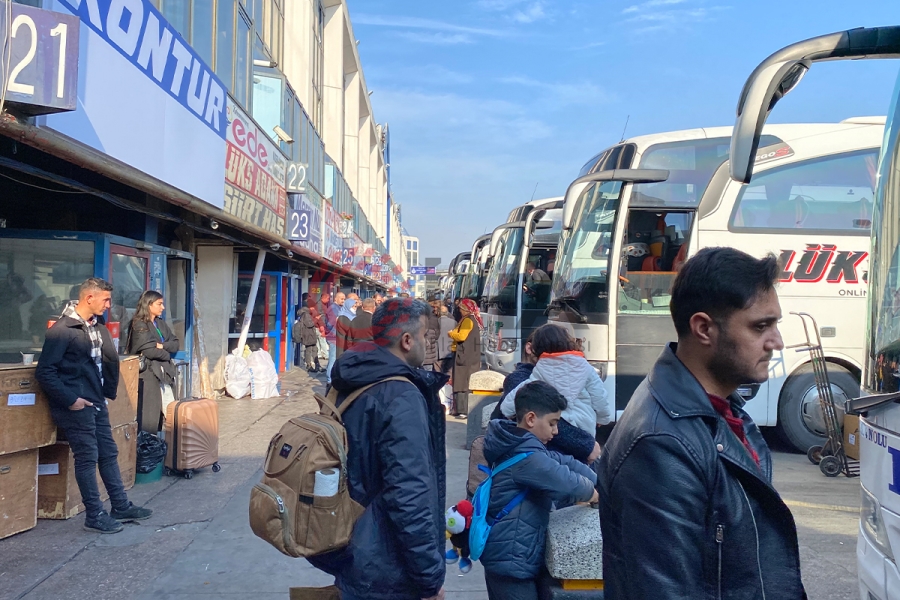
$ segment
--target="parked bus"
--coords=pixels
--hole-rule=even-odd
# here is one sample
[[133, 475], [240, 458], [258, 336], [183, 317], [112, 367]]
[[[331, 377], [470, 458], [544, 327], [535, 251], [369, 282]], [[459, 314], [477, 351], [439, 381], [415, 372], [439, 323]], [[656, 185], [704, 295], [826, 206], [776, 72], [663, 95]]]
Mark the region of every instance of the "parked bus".
[[[900, 224], [900, 81], [898, 77], [888, 115], [878, 169], [872, 217], [871, 255], [863, 382], [863, 397], [848, 403], [850, 408], [861, 413], [859, 428], [861, 495], [860, 524], [857, 551], [860, 599], [865, 600], [884, 600], [900, 597], [900, 575], [895, 556], [900, 547], [900, 390]], [[756, 183], [760, 173], [753, 174], [758, 135], [774, 103], [792, 89], [813, 63], [827, 60], [873, 58], [900, 58], [900, 26], [850, 30], [799, 42], [776, 52], [757, 67], [744, 86], [739, 103], [732, 150], [731, 176], [737, 181]]]
[[460, 296], [460, 292], [462, 285], [462, 280], [468, 266], [468, 262], [471, 255], [467, 252], [463, 252], [454, 257], [450, 262], [448, 268], [448, 279], [443, 283], [444, 298], [452, 305]]
[[473, 245], [467, 270], [463, 278], [461, 286], [461, 297], [473, 300], [481, 306], [486, 274], [489, 267], [491, 234], [486, 234], [476, 239]]
[[490, 369], [509, 374], [521, 359], [522, 343], [534, 329], [546, 322], [546, 309], [549, 302], [551, 283], [561, 227], [562, 197], [532, 201], [511, 211], [507, 223], [493, 231], [490, 248], [491, 259], [484, 290], [485, 361]]
[[[613, 146], [590, 161], [566, 194], [559, 253], [549, 313], [550, 320], [566, 325], [581, 342], [586, 356], [602, 376], [620, 412], [668, 342], [677, 339], [669, 312], [670, 289], [680, 264], [704, 246], [733, 246], [758, 257], [774, 252], [783, 262], [779, 293], [785, 313], [801, 309], [814, 315], [822, 327], [834, 395], [844, 400], [857, 395], [862, 359], [868, 244], [877, 157], [883, 130], [883, 120], [853, 119], [837, 124], [774, 125], [766, 127], [755, 162], [759, 173], [749, 186], [729, 181], [727, 168], [731, 127], [718, 127], [637, 137]], [[778, 426], [785, 439], [802, 451], [822, 442], [826, 433], [808, 355], [787, 351], [774, 355], [767, 383], [741, 389], [749, 400], [746, 409], [759, 425]], [[787, 345], [806, 340], [799, 321], [785, 319], [781, 327]]]

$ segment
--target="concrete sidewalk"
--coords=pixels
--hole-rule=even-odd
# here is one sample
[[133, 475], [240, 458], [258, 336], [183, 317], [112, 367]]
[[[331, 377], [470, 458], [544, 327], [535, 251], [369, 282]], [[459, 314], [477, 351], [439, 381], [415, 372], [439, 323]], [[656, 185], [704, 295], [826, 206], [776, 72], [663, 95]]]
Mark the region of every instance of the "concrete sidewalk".
[[[136, 486], [128, 493], [132, 501], [154, 508], [153, 518], [140, 524], [128, 524], [122, 533], [104, 536], [82, 530], [83, 514], [67, 521], [39, 520], [36, 529], [0, 541], [0, 600], [89, 598], [100, 599], [278, 598], [287, 600], [290, 586], [328, 586], [332, 579], [303, 560], [285, 557], [250, 532], [248, 517], [249, 491], [261, 476], [262, 459], [272, 436], [288, 418], [315, 410], [313, 391], [322, 391], [323, 381], [296, 369], [283, 377], [282, 397], [263, 400], [235, 400], [227, 398], [220, 401], [220, 474], [204, 469], [191, 480], [164, 477], [160, 482]], [[858, 480], [827, 479], [801, 455], [777, 453], [775, 483], [794, 511], [800, 535], [803, 576], [811, 600], [848, 598], [856, 596], [855, 548], [859, 497]], [[465, 421], [448, 419], [448, 504], [464, 499], [469, 455], [464, 449]], [[448, 565], [445, 587], [448, 600], [482, 600], [487, 598], [479, 562], [468, 575], [459, 574], [458, 565]]]

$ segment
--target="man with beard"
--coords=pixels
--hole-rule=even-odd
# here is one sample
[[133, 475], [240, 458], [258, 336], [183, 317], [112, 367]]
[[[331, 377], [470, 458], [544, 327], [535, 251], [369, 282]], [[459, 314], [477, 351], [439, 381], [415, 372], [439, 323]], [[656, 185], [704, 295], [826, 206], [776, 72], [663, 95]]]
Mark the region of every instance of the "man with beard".
[[335, 576], [343, 600], [443, 600], [445, 527], [444, 520], [446, 490], [445, 417], [437, 392], [447, 380], [447, 375], [422, 369], [430, 307], [418, 299], [387, 299], [372, 316], [373, 342], [360, 344], [334, 363], [332, 398], [340, 408], [345, 398], [353, 391], [373, 384], [348, 407], [341, 417], [347, 433], [347, 483], [351, 497], [366, 509], [356, 523], [348, 547], [309, 559], [313, 565]]
[[633, 396], [604, 449], [598, 469], [605, 597], [610, 600], [705, 598], [766, 598], [770, 600], [799, 600], [806, 597], [801, 580], [797, 534], [792, 514], [772, 485], [772, 458], [759, 430], [743, 408], [744, 400], [735, 392], [741, 384], [766, 382], [772, 354], [784, 348], [777, 324], [782, 314], [775, 288], [779, 270], [775, 256], [757, 259], [732, 248], [705, 248], [683, 266], [673, 286], [670, 309], [679, 341], [668, 346]]

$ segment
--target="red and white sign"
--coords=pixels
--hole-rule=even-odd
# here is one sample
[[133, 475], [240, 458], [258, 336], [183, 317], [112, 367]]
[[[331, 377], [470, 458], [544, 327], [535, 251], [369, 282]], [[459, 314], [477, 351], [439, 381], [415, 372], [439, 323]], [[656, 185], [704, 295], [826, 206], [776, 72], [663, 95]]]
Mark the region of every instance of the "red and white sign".
[[250, 223], [283, 236], [287, 202], [285, 186], [286, 158], [264, 132], [229, 98], [226, 109], [228, 124], [226, 131], [226, 155], [225, 174], [226, 188], [225, 211]]

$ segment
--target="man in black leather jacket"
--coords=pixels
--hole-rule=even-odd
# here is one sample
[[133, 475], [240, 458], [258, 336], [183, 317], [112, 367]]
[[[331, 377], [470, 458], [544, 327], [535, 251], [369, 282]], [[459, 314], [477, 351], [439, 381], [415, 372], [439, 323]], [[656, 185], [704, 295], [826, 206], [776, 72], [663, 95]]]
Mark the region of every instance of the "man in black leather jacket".
[[770, 358], [784, 347], [777, 325], [782, 313], [774, 287], [779, 272], [774, 255], [760, 260], [730, 248], [706, 248], [685, 264], [674, 283], [670, 307], [679, 342], [668, 346], [634, 395], [606, 445], [598, 470], [606, 600], [685, 599], [733, 599], [799, 600], [806, 597], [801, 580], [796, 528], [790, 511], [771, 484], [772, 458], [759, 430], [743, 408], [743, 401], [736, 391], [740, 384], [767, 381]]

